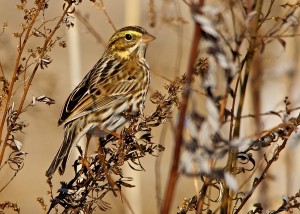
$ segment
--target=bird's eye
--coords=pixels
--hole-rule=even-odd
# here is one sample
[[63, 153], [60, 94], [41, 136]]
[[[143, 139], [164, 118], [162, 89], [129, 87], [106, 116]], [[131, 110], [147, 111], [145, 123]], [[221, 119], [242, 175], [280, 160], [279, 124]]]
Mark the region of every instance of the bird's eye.
[[129, 41], [132, 39], [132, 35], [130, 34], [126, 34], [125, 37], [126, 40]]

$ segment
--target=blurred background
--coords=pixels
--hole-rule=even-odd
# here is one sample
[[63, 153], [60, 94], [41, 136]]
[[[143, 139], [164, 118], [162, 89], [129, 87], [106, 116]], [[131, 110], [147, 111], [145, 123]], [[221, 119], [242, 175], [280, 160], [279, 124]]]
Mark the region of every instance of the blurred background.
[[[63, 140], [63, 127], [58, 127], [57, 123], [62, 107], [69, 94], [102, 55], [105, 45], [114, 31], [105, 14], [104, 9], [88, 1], [84, 1], [76, 9], [77, 16], [84, 17], [99, 37], [92, 35], [91, 30], [79, 18], [75, 18], [75, 27], [68, 30], [63, 26], [58, 33], [66, 42], [67, 48], [55, 47], [51, 53], [53, 61], [47, 69], [39, 70], [28, 95], [27, 103], [31, 103], [31, 97], [45, 95], [55, 100], [56, 104], [50, 106], [40, 103], [35, 107], [29, 108], [26, 113], [22, 114], [22, 119], [31, 124], [23, 132], [16, 135], [17, 139], [23, 143], [23, 149], [27, 154], [24, 167], [6, 189], [0, 193], [0, 201], [8, 201], [17, 202], [21, 209], [21, 213], [43, 213], [40, 204], [36, 201], [36, 197], [43, 197], [47, 203], [50, 199], [45, 173]], [[177, 0], [146, 1], [134, 0], [105, 0], [103, 5], [113, 24], [117, 29], [129, 25], [140, 25], [157, 38], [149, 44], [146, 57], [152, 71], [152, 83], [149, 94], [156, 90], [164, 91], [163, 85], [177, 76], [186, 72], [192, 40], [194, 23], [191, 17], [189, 8], [183, 1]], [[299, 38], [288, 38], [285, 49], [279, 44], [275, 44], [258, 57], [264, 59], [260, 69], [263, 85], [261, 85], [261, 112], [284, 109], [283, 97], [288, 96], [294, 107], [300, 106], [299, 62]], [[124, 176], [133, 177], [135, 188], [127, 188], [124, 193], [135, 213], [158, 213], [157, 201], [162, 199], [170, 167], [172, 156], [174, 141], [170, 123], [166, 122], [165, 128], [160, 127], [153, 130], [153, 142], [158, 142], [165, 145], [166, 150], [160, 154], [160, 159], [150, 156], [143, 159], [142, 164], [146, 171], [137, 172], [125, 167]], [[298, 153], [300, 148], [296, 143], [288, 147], [280, 160], [273, 165], [268, 181], [268, 192], [265, 192], [270, 202], [268, 206], [272, 207], [281, 202], [281, 195], [286, 194], [294, 194], [300, 187], [300, 170], [297, 166], [300, 160]], [[23, 14], [16, 9], [16, 1], [0, 0], [0, 24], [7, 21], [8, 27], [0, 38], [0, 60], [7, 75], [11, 75], [16, 56], [17, 39], [13, 38], [12, 34], [20, 30]], [[192, 177], [179, 176], [171, 213], [176, 213], [177, 207], [181, 205], [184, 198], [188, 198], [196, 194], [201, 183]], [[105, 213], [130, 213], [125, 203], [111, 195], [104, 199], [110, 203], [112, 208]], [[47, 18], [56, 17], [62, 14], [62, 3], [49, 1], [49, 8], [45, 14]], [[54, 191], [60, 186], [60, 181], [72, 178], [71, 159], [69, 163], [70, 167], [63, 176], [55, 175], [53, 179]], [[244, 136], [248, 136], [256, 130], [252, 119], [247, 119], [242, 127]], [[281, 121], [273, 117], [263, 117], [262, 124], [263, 129], [272, 128]], [[14, 173], [8, 168], [0, 170], [0, 183], [2, 187]], [[256, 98], [247, 93], [244, 114], [253, 113], [253, 108], [251, 104]], [[201, 104], [203, 97], [197, 96], [195, 106], [201, 113], [206, 114], [206, 108]], [[145, 114], [149, 113], [153, 110], [154, 106], [147, 100]], [[206, 1], [206, 4], [217, 5], [224, 8], [226, 3], [221, 4], [217, 1]], [[256, 194], [248, 204], [253, 204], [258, 197], [258, 190]], [[28, 48], [36, 46], [35, 40], [31, 40]], [[162, 132], [166, 134], [164, 141], [160, 142]], [[157, 186], [156, 179], [159, 179], [161, 186]], [[176, 112], [172, 121], [176, 121]], [[76, 158], [76, 150], [72, 158]], [[157, 168], [157, 161], [161, 163]]]

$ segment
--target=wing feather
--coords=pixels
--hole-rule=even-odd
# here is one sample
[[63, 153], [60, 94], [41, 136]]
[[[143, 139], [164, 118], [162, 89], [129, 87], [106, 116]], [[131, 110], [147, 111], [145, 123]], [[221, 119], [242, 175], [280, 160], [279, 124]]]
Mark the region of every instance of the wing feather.
[[[117, 102], [123, 102], [130, 91], [134, 90], [134, 86], [139, 82], [138, 78], [135, 78], [134, 75], [138, 75], [143, 68], [135, 63], [128, 61], [129, 64], [122, 64], [118, 61], [110, 60], [107, 62], [98, 62], [90, 72], [86, 75], [82, 81], [73, 91], [68, 98], [66, 102], [58, 122], [59, 125], [64, 124], [95, 111], [98, 111], [104, 108], [111, 106]], [[127, 71], [128, 75], [133, 78], [126, 79], [122, 78]]]

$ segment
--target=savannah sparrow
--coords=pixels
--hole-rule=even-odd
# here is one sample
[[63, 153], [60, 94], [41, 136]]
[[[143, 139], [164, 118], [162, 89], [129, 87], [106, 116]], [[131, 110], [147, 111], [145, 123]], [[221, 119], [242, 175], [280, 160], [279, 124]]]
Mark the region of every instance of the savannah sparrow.
[[61, 113], [58, 125], [64, 124], [65, 129], [64, 140], [49, 168], [46, 173], [46, 177], [51, 177], [58, 168], [60, 175], [64, 173], [69, 156], [72, 149], [84, 135], [94, 133], [95, 128], [105, 133], [105, 130], [114, 131], [119, 127], [126, 123], [127, 118], [124, 114], [135, 115], [142, 113], [144, 103], [150, 82], [150, 76], [149, 67], [145, 59], [147, 43], [156, 38], [145, 31], [144, 29], [138, 26], [128, 26], [117, 31], [111, 38], [102, 57], [88, 73], [77, 87], [73, 91], [68, 98]]

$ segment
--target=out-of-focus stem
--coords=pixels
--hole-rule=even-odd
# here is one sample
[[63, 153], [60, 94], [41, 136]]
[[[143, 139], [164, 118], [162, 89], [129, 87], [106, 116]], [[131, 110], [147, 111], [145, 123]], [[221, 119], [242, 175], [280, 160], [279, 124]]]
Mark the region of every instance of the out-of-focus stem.
[[[262, 76], [262, 64], [263, 56], [260, 54], [256, 54], [253, 61], [254, 61], [254, 66], [253, 73], [251, 81], [252, 85], [251, 89], [252, 95], [252, 103], [255, 117], [254, 118], [254, 124], [256, 129], [255, 132], [259, 134], [262, 130], [261, 131], [262, 124], [261, 117], [259, 116], [261, 112], [261, 96]], [[263, 207], [268, 207], [268, 184], [267, 182], [263, 182], [259, 190], [259, 200]], [[258, 153], [259, 157], [259, 159], [263, 159], [264, 153], [261, 149]], [[263, 166], [259, 166], [259, 171], [263, 170]]]
[[206, 177], [204, 181], [204, 183], [201, 189], [199, 196], [197, 207], [197, 212], [195, 213], [200, 214], [201, 214], [203, 210], [203, 208], [205, 197], [206, 196], [209, 185], [209, 184], [211, 181], [212, 180], [208, 177]]
[[[256, 13], [254, 17], [253, 16], [252, 27], [250, 33], [249, 48], [247, 53], [245, 57], [245, 70], [244, 77], [241, 84], [240, 94], [240, 98], [237, 112], [236, 116], [237, 118], [234, 129], [233, 134], [234, 137], [239, 137], [240, 133], [241, 122], [241, 118], [246, 92], [248, 80], [249, 76], [254, 55], [256, 50], [256, 46], [257, 40], [256, 40], [259, 27], [259, 19], [262, 10], [263, 0], [257, 0], [255, 9]], [[230, 213], [231, 207], [230, 192], [229, 188], [225, 185], [225, 187], [222, 199], [221, 210], [221, 214], [225, 214]], [[227, 164], [225, 168], [226, 171], [233, 172], [236, 164], [237, 153], [237, 149], [231, 149], [228, 156]]]
[[71, 45], [70, 46], [68, 49], [69, 53], [69, 55], [70, 77], [71, 86], [70, 90], [74, 89], [77, 86], [81, 79], [81, 66], [80, 45], [80, 41], [79, 28], [76, 20], [75, 19], [75, 24], [73, 28], [68, 30], [68, 38]]
[[256, 49], [256, 39], [258, 30], [259, 18], [259, 17], [261, 13], [263, 2], [263, 0], [258, 0], [256, 4], [256, 14], [253, 21], [250, 40], [249, 49], [246, 55], [246, 60], [245, 58], [246, 63], [245, 70], [244, 78], [242, 82], [240, 93], [240, 99], [237, 114], [237, 119], [233, 135], [236, 137], [240, 136], [241, 117], [245, 98], [247, 85], [253, 59]]
[[[278, 160], [279, 156], [282, 151], [286, 146], [290, 136], [294, 131], [294, 129], [290, 129], [286, 135], [285, 139], [282, 143], [281, 145], [277, 146], [277, 147], [273, 154], [271, 159], [267, 161], [267, 165], [266, 166], [262, 171], [260, 175], [256, 180], [251, 189], [245, 197], [241, 200], [240, 204], [233, 213], [236, 214], [238, 214], [244, 206], [249, 199], [253, 194], [256, 189], [265, 178], [268, 171], [272, 165], [272, 164]], [[294, 122], [295, 122], [296, 126], [299, 126], [300, 120], [300, 114]]]
[[101, 44], [101, 46], [106, 47], [106, 43], [103, 38], [99, 35], [95, 29], [90, 23], [87, 18], [82, 15], [79, 11], [75, 11], [74, 13], [76, 17], [86, 28], [91, 35], [96, 39], [99, 44]]
[[[190, 92], [190, 86], [192, 81], [193, 69], [194, 64], [198, 54], [198, 50], [199, 42], [201, 34], [201, 29], [199, 24], [195, 22], [195, 27], [193, 39], [190, 56], [185, 87], [185, 89], [183, 93], [179, 115], [179, 120], [176, 128], [175, 141], [175, 145], [171, 170], [167, 184], [167, 187], [165, 195], [164, 202], [161, 212], [163, 214], [168, 214], [170, 210], [171, 205], [174, 194], [176, 182], [178, 177], [178, 168], [179, 164], [180, 154], [182, 143], [183, 132], [185, 117], [187, 109]], [[204, 3], [204, 0], [199, 0], [198, 7], [202, 7]]]

